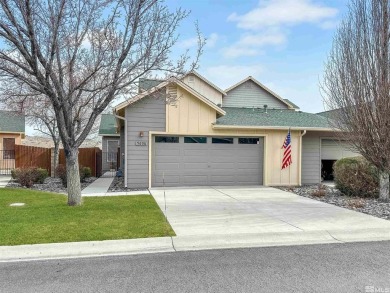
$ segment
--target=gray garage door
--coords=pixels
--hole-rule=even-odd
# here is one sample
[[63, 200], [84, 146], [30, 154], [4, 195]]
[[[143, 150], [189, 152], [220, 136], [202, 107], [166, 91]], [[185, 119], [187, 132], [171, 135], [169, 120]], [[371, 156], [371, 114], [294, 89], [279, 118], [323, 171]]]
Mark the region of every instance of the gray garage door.
[[261, 185], [263, 182], [263, 172], [264, 142], [263, 138], [233, 137], [199, 137], [157, 136], [153, 138], [152, 175], [152, 186], [156, 187], [160, 187], [164, 185], [163, 178], [165, 182], [165, 186], [211, 186], [242, 185]]

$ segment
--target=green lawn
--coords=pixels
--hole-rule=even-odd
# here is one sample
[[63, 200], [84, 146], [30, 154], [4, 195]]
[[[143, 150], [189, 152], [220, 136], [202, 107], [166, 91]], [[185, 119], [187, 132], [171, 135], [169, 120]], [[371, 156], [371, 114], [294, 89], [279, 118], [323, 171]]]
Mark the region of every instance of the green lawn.
[[[64, 242], [121, 239], [154, 237], [175, 235], [152, 196], [148, 195], [132, 196], [98, 197], [89, 197], [83, 198], [83, 205], [78, 207], [67, 207], [67, 196], [51, 193], [19, 189], [0, 189], [0, 245], [11, 245]], [[24, 207], [10, 207], [9, 204], [18, 202], [25, 203]]]

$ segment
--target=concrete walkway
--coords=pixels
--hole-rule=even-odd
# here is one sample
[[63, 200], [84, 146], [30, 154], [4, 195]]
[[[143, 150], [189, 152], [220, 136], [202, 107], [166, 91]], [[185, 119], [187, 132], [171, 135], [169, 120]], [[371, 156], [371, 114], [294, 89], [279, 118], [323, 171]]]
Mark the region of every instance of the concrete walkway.
[[8, 183], [11, 179], [11, 176], [9, 175], [0, 175], [0, 188], [4, 188]]
[[108, 190], [114, 179], [114, 176], [112, 172], [107, 172], [104, 174], [89, 185], [84, 189], [81, 191], [83, 197], [87, 197], [106, 196], [115, 196], [132, 195], [149, 194], [148, 190], [135, 191], [117, 192], [108, 192]]

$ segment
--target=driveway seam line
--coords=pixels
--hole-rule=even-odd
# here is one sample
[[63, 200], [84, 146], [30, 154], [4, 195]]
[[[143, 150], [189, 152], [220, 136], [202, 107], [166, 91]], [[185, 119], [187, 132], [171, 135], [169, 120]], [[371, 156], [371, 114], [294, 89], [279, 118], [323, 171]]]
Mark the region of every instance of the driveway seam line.
[[[272, 218], [276, 219], [282, 222], [298, 229], [302, 231], [306, 231], [305, 230], [290, 223], [286, 221], [270, 215], [263, 211], [260, 212], [262, 212], [268, 216]], [[221, 190], [211, 187], [213, 189], [230, 198], [248, 206], [248, 204], [243, 201], [240, 200], [221, 191]], [[249, 205], [249, 207], [257, 211], [261, 211], [257, 209]]]
[[325, 230], [329, 235], [330, 236], [335, 240], [340, 242], [341, 243], [345, 244], [347, 242], [338, 239], [331, 234], [328, 230]]

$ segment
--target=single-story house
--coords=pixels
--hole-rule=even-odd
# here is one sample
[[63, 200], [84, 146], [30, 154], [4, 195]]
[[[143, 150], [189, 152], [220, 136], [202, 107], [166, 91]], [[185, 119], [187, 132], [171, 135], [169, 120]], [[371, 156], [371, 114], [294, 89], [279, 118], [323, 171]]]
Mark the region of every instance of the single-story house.
[[15, 168], [15, 144], [21, 144], [22, 140], [25, 136], [25, 118], [24, 114], [16, 112], [0, 110], [0, 174], [4, 173], [8, 174], [10, 170]]
[[[143, 89], [138, 95], [116, 106], [114, 111], [124, 160], [123, 168], [126, 187], [133, 188], [172, 186], [213, 186], [236, 185], [265, 185], [270, 186], [311, 184], [320, 183], [329, 168], [327, 164], [343, 157], [356, 155], [348, 150], [348, 146], [340, 145], [334, 138], [334, 132], [325, 116], [300, 111], [297, 105], [283, 98], [250, 76], [225, 90], [223, 90], [196, 72], [191, 72], [180, 80], [172, 77], [168, 80], [150, 83], [150, 88], [145, 88], [145, 81], [141, 81]], [[282, 170], [283, 146], [289, 128], [291, 132], [292, 165]]]

